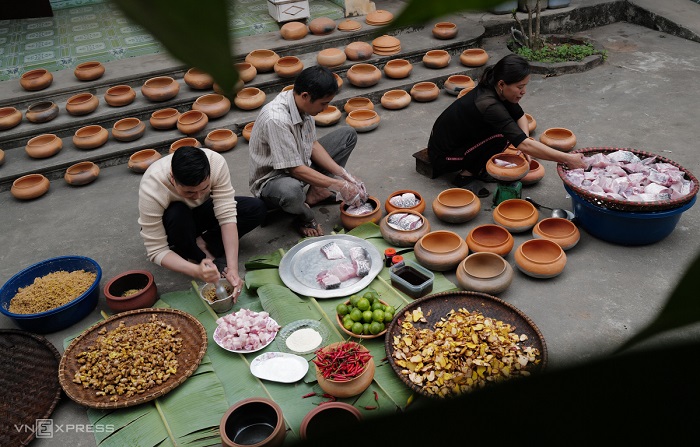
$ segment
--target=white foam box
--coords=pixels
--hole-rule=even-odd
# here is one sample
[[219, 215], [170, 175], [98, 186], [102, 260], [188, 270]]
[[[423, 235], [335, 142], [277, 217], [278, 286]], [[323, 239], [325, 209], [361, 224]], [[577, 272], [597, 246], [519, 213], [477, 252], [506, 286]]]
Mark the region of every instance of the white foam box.
[[268, 10], [270, 15], [278, 22], [284, 22], [292, 20], [299, 20], [308, 18], [310, 15], [308, 0], [304, 0], [300, 1], [296, 0], [268, 0]]

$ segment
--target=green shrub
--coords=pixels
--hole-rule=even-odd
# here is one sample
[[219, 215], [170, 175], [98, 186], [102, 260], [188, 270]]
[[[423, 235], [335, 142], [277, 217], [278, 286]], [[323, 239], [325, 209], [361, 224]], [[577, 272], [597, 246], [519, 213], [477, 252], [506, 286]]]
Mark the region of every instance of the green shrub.
[[545, 43], [541, 49], [537, 50], [533, 50], [526, 47], [522, 47], [514, 49], [515, 53], [520, 55], [530, 61], [551, 63], [556, 62], [579, 61], [590, 55], [601, 54], [605, 60], [607, 57], [607, 50], [596, 50], [591, 43], [583, 44], [559, 44]]

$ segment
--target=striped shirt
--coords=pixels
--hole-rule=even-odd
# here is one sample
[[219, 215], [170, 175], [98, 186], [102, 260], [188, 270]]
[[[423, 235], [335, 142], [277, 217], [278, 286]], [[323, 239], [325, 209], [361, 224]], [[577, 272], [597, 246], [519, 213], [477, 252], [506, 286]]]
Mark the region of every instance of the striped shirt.
[[259, 198], [261, 190], [268, 181], [277, 177], [289, 175], [287, 169], [303, 165], [310, 166], [312, 148], [316, 138], [315, 123], [312, 116], [306, 114], [302, 116], [295, 104], [293, 90], [278, 94], [275, 99], [263, 107], [254, 124], [249, 143], [249, 182], [251, 193]]
[[210, 164], [210, 176], [211, 188], [209, 193], [197, 200], [186, 199], [178, 195], [170, 181], [172, 155], [165, 156], [152, 164], [144, 174], [140, 182], [139, 195], [139, 217], [138, 222], [141, 227], [140, 233], [147, 251], [147, 255], [150, 261], [160, 265], [162, 260], [170, 251], [162, 218], [165, 211], [171, 203], [177, 201], [185, 203], [189, 208], [194, 208], [202, 204], [211, 197], [213, 201], [214, 213], [220, 225], [237, 222], [236, 202], [234, 196], [235, 192], [231, 183], [230, 173], [226, 161], [219, 153], [203, 148]]

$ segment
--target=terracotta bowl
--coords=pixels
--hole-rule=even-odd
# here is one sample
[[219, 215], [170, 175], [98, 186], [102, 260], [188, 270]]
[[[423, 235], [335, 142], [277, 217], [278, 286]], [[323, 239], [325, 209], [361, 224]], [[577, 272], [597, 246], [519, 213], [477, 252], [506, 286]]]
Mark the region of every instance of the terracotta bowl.
[[453, 75], [448, 77], [443, 86], [446, 92], [453, 95], [458, 95], [462, 90], [467, 89], [472, 89], [475, 87], [475, 83], [471, 77], [466, 75]]
[[321, 126], [330, 126], [338, 123], [342, 116], [340, 110], [336, 107], [330, 104], [327, 108], [313, 117], [316, 125]]
[[440, 230], [428, 233], [418, 240], [414, 247], [414, 251], [416, 258], [420, 264], [430, 270], [439, 271], [445, 271], [453, 269], [468, 255], [468, 247], [465, 241], [457, 234], [451, 231]]
[[544, 144], [553, 148], [566, 152], [570, 151], [576, 146], [576, 138], [574, 134], [571, 130], [564, 128], [550, 128], [545, 130], [540, 137], [540, 141]]
[[334, 78], [336, 81], [339, 89], [341, 88], [344, 82], [342, 78], [336, 73], [334, 72], [333, 74]]
[[345, 430], [351, 430], [362, 420], [362, 416], [359, 410], [352, 405], [344, 402], [328, 402], [313, 409], [304, 417], [301, 424], [299, 433], [302, 440], [323, 440], [337, 434], [337, 427], [341, 427]]
[[361, 63], [352, 65], [346, 74], [348, 81], [353, 85], [357, 87], [362, 87], [362, 88], [374, 86], [381, 80], [381, 71], [374, 65]]
[[245, 125], [242, 131], [242, 135], [244, 139], [248, 142], [250, 140], [254, 124], [254, 120], [253, 122], [250, 122]]
[[317, 35], [325, 35], [330, 33], [334, 31], [336, 27], [336, 24], [334, 20], [327, 17], [319, 17], [310, 21], [308, 25], [309, 30], [312, 34]]
[[4, 164], [5, 158], [5, 153], [1, 148], [0, 150], [0, 166]]
[[[386, 212], [389, 213], [396, 211], [414, 211], [418, 213], [423, 213], [426, 207], [426, 203], [421, 194], [416, 191], [412, 190], [403, 189], [392, 192], [388, 197], [384, 204]], [[406, 208], [394, 206], [389, 200], [394, 197], [405, 194], [406, 193], [412, 193], [420, 201], [414, 206]]]
[[141, 88], [141, 92], [143, 96], [152, 101], [160, 102], [161, 101], [165, 101], [173, 98], [178, 94], [180, 87], [179, 83], [174, 78], [166, 76], [161, 76], [148, 79]]
[[426, 67], [435, 69], [439, 68], [443, 68], [449, 65], [451, 59], [450, 55], [447, 51], [443, 50], [428, 50], [423, 57], [423, 63]]
[[383, 94], [380, 101], [383, 107], [390, 110], [398, 110], [407, 107], [410, 103], [412, 99], [409, 93], [403, 90], [389, 90]]
[[31, 70], [22, 74], [20, 78], [20, 84], [26, 91], [36, 91], [44, 89], [51, 85], [54, 76], [47, 70], [43, 68], [38, 69]]
[[378, 114], [374, 110], [360, 109], [349, 112], [346, 118], [346, 123], [360, 133], [364, 132], [368, 132], [377, 128], [381, 120]]
[[[395, 247], [413, 247], [417, 241], [426, 234], [430, 232], [430, 225], [428, 221], [423, 215], [418, 212], [413, 210], [404, 209], [391, 212], [380, 221], [380, 232], [384, 240]], [[414, 215], [422, 219], [423, 223], [420, 227], [410, 230], [397, 229], [387, 223], [393, 215], [402, 213]]]
[[456, 24], [451, 22], [437, 22], [432, 29], [432, 33], [436, 38], [445, 40], [452, 39], [456, 36], [458, 32], [458, 28]]
[[460, 56], [460, 62], [464, 65], [468, 67], [475, 67], [484, 65], [488, 61], [489, 57], [488, 53], [484, 50], [480, 48], [470, 48], [462, 52]]
[[369, 98], [361, 97], [355, 97], [347, 100], [344, 106], [344, 110], [347, 114], [355, 110], [363, 109], [374, 110], [374, 105]]
[[236, 133], [231, 130], [226, 128], [216, 129], [208, 133], [204, 142], [205, 147], [206, 147], [217, 152], [224, 152], [232, 149], [236, 146], [238, 138]]
[[258, 108], [264, 104], [267, 95], [261, 90], [255, 87], [247, 87], [240, 90], [236, 95], [234, 102], [237, 107], [244, 110], [252, 110]]
[[79, 64], [74, 70], [74, 74], [76, 78], [82, 81], [91, 81], [102, 77], [105, 72], [105, 68], [103, 64], [97, 61], [90, 61]]
[[344, 51], [348, 60], [355, 61], [368, 60], [373, 54], [373, 47], [369, 43], [363, 42], [352, 42], [345, 47]]
[[481, 205], [480, 199], [472, 192], [468, 190], [460, 188], [451, 188], [441, 192], [432, 203], [432, 209], [436, 216], [442, 221], [452, 223], [461, 223], [469, 221], [473, 219], [478, 215]]
[[169, 153], [175, 152], [178, 148], [186, 146], [202, 147], [201, 143], [196, 138], [192, 137], [186, 137], [177, 140], [170, 145], [169, 149]]
[[96, 110], [99, 104], [99, 98], [91, 93], [80, 93], [68, 98], [66, 105], [66, 111], [70, 114], [76, 116], [86, 115]]
[[580, 238], [580, 233], [576, 225], [567, 219], [551, 217], [552, 218], [546, 218], [537, 223], [533, 229], [533, 237], [551, 240], [559, 245], [564, 251], [574, 247], [578, 242]]
[[470, 92], [470, 91], [474, 89], [474, 87], [468, 87], [463, 89], [458, 93], [457, 98], [458, 99]]
[[254, 446], [259, 447], [282, 447], [286, 436], [286, 427], [282, 410], [279, 405], [270, 399], [261, 397], [251, 397], [238, 402], [228, 409], [221, 419], [219, 429], [222, 445], [228, 447]]
[[269, 72], [273, 70], [275, 64], [279, 58], [279, 55], [273, 51], [268, 49], [257, 49], [252, 51], [246, 56], [245, 61], [250, 63], [256, 68], [257, 72]]
[[274, 70], [276, 74], [280, 77], [285, 78], [290, 78], [296, 76], [303, 70], [304, 66], [302, 62], [298, 57], [294, 56], [286, 56], [278, 59], [274, 66]]
[[136, 94], [133, 88], [127, 85], [118, 85], [112, 87], [107, 90], [104, 96], [104, 99], [107, 104], [114, 107], [119, 107], [127, 105], [131, 103], [135, 100]]
[[[517, 155], [504, 153], [500, 153], [492, 156], [486, 163], [486, 169], [489, 174], [496, 179], [505, 182], [514, 182], [524, 177], [529, 172], [529, 163], [522, 157]], [[508, 163], [508, 166], [502, 166], [497, 163]]]
[[514, 238], [507, 229], [499, 225], [489, 224], [484, 224], [474, 228], [467, 234], [466, 242], [471, 252], [489, 252], [504, 257], [511, 251], [514, 245]]
[[188, 70], [185, 74], [183, 78], [184, 82], [190, 87], [197, 90], [203, 90], [212, 88], [214, 81], [213, 77], [207, 73], [200, 69], [193, 67]]
[[137, 173], [141, 173], [145, 172], [148, 167], [154, 162], [162, 157], [161, 154], [154, 149], [143, 149], [131, 155], [128, 162], [128, 168], [132, 171]]
[[177, 125], [177, 121], [181, 114], [177, 109], [173, 108], [164, 108], [156, 111], [152, 113], [149, 122], [153, 128], [161, 130], [172, 129]]
[[[120, 312], [144, 308], [152, 307], [159, 297], [156, 284], [153, 275], [149, 272], [145, 270], [131, 270], [120, 274], [108, 281], [103, 290], [108, 307], [115, 312]], [[122, 296], [128, 291], [138, 291], [128, 296]]]
[[22, 114], [19, 110], [14, 107], [2, 107], [0, 110], [0, 130], [5, 130], [10, 129], [20, 124], [22, 120]]
[[281, 92], [290, 91], [288, 90], [293, 90], [294, 86], [293, 84], [289, 85], [288, 85], [284, 87], [281, 91]]
[[524, 273], [535, 278], [551, 278], [560, 274], [563, 270], [566, 264], [567, 258], [563, 249], [556, 243], [546, 239], [531, 239], [520, 245], [516, 251], [514, 257], [517, 267]]
[[380, 221], [382, 216], [382, 211], [380, 203], [375, 197], [369, 196], [367, 203], [372, 204], [374, 212], [362, 215], [351, 215], [346, 212], [348, 205], [343, 202], [340, 205], [340, 217], [343, 227], [350, 230], [366, 222], [373, 222], [377, 225]]
[[[367, 335], [363, 334], [356, 334], [349, 330], [345, 328], [343, 324], [342, 318], [336, 311], [336, 322], [341, 330], [349, 337], [352, 337], [360, 339], [372, 339], [382, 337], [387, 332], [390, 321], [385, 321], [385, 329], [377, 334], [371, 334]], [[386, 301], [379, 300], [380, 303], [386, 306], [390, 305]], [[343, 303], [346, 305], [350, 305], [350, 301], [347, 300]]]
[[439, 89], [435, 83], [427, 81], [414, 84], [410, 91], [410, 93], [413, 99], [419, 102], [427, 102], [435, 100], [439, 95]]
[[[318, 384], [323, 391], [338, 398], [345, 398], [355, 396], [360, 394], [367, 389], [372, 382], [375, 372], [375, 362], [371, 357], [361, 374], [350, 380], [344, 381], [337, 381], [324, 378], [316, 366], [316, 376]], [[320, 349], [326, 351], [334, 348], [346, 342], [337, 342]], [[362, 345], [355, 343], [362, 352], [368, 350]]]
[[234, 66], [239, 74], [239, 79], [246, 83], [251, 81], [255, 78], [257, 74], [257, 70], [254, 65], [248, 62], [242, 62], [234, 64]]
[[408, 60], [402, 59], [394, 59], [387, 62], [384, 67], [384, 72], [387, 77], [395, 79], [402, 79], [408, 77], [412, 71], [413, 65]]
[[196, 99], [192, 106], [192, 110], [198, 110], [203, 112], [207, 115], [209, 119], [213, 119], [218, 118], [227, 114], [231, 107], [231, 103], [228, 98], [220, 94], [207, 94], [201, 96]]
[[145, 123], [141, 122], [138, 118], [132, 117], [124, 118], [115, 123], [112, 129], [112, 136], [117, 140], [127, 142], [135, 140], [142, 137], [145, 132]]
[[29, 106], [25, 114], [27, 120], [33, 123], [43, 123], [48, 122], [56, 118], [59, 113], [59, 108], [53, 101], [40, 101]]
[[528, 121], [528, 127], [530, 134], [532, 134], [536, 128], [537, 124], [536, 121], [533, 116], [525, 112], [525, 116]]
[[522, 178], [520, 180], [523, 185], [531, 185], [541, 181], [545, 174], [545, 169], [543, 165], [535, 159], [531, 159], [529, 166], [529, 170], [527, 174]]
[[502, 226], [512, 233], [518, 233], [530, 230], [537, 222], [539, 218], [539, 214], [536, 208], [528, 201], [521, 199], [509, 199], [500, 203], [493, 211], [493, 219], [495, 223]]
[[50, 182], [44, 175], [34, 173], [36, 174], [30, 174], [20, 177], [13, 182], [10, 190], [12, 195], [19, 200], [27, 200], [37, 198], [45, 194], [50, 189]]
[[497, 254], [489, 252], [481, 252], [471, 254], [461, 262], [456, 271], [459, 285], [464, 289], [493, 295], [498, 294], [506, 290], [512, 282], [513, 276], [513, 270], [510, 264]]
[[209, 120], [208, 116], [204, 112], [197, 110], [191, 110], [181, 114], [177, 120], [177, 127], [180, 132], [187, 135], [191, 135], [199, 132], [205, 128]]
[[109, 136], [109, 132], [101, 126], [97, 125], [91, 125], [80, 128], [76, 131], [72, 139], [75, 146], [79, 149], [94, 149], [100, 147], [106, 143]]
[[43, 134], [32, 138], [28, 141], [25, 147], [25, 150], [28, 155], [33, 158], [46, 158], [54, 155], [60, 151], [63, 146], [62, 139], [53, 134]]

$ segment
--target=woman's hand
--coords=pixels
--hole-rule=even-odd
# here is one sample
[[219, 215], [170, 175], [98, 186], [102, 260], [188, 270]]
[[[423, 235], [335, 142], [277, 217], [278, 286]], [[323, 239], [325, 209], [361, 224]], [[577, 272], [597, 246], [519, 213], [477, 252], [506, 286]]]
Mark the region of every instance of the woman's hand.
[[201, 280], [207, 283], [216, 283], [220, 277], [220, 274], [217, 268], [211, 259], [205, 258], [200, 262], [197, 277]]
[[569, 169], [575, 169], [579, 168], [586, 169], [588, 166], [584, 159], [583, 154], [579, 153], [570, 153], [564, 163]]
[[237, 271], [230, 270], [227, 266], [223, 273], [226, 280], [231, 284], [234, 289], [233, 294], [233, 302], [236, 303], [238, 298], [241, 294], [244, 286], [244, 281], [240, 277]]

